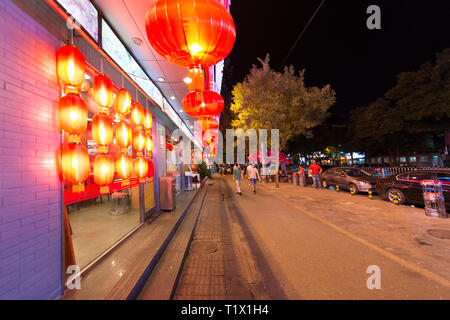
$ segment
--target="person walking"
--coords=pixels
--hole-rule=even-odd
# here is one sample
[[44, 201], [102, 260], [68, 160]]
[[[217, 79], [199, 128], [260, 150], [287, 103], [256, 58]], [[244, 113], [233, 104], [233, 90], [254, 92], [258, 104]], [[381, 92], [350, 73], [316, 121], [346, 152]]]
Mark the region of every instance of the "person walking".
[[241, 191], [240, 186], [241, 188], [241, 183], [243, 176], [243, 172], [240, 168], [240, 165], [238, 164], [234, 166], [233, 177], [234, 181], [235, 181], [237, 189], [236, 193], [240, 195], [242, 194]]
[[311, 175], [312, 176], [314, 189], [321, 188], [320, 177], [320, 173], [322, 172], [322, 168], [318, 165], [317, 165], [315, 160], [314, 159], [312, 164], [308, 169]]
[[305, 175], [305, 171], [303, 167], [301, 166], [299, 166], [299, 172], [298, 170], [299, 178], [299, 184], [301, 187], [305, 187], [306, 185]]
[[253, 163], [251, 167], [249, 168], [250, 170], [248, 173], [251, 183], [254, 195], [256, 192], [256, 184], [257, 180], [260, 180], [260, 176], [257, 168], [255, 164]]
[[250, 176], [251, 168], [252, 170], [252, 165], [253, 164], [249, 163], [246, 169], [247, 178], [249, 186], [251, 186]]

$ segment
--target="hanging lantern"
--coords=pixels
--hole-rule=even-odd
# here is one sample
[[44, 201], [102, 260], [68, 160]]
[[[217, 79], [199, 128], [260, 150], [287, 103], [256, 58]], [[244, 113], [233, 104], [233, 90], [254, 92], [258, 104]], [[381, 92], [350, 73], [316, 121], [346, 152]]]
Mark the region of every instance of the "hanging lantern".
[[151, 5], [146, 15], [146, 26], [147, 36], [151, 45], [161, 56], [175, 64], [186, 67], [197, 65], [208, 67], [217, 64], [230, 54], [235, 41], [236, 31], [232, 16], [223, 5], [216, 0], [154, 0]]
[[217, 144], [218, 136], [218, 130], [207, 130], [207, 131], [202, 133], [202, 143], [203, 147], [206, 147], [212, 144]]
[[113, 129], [112, 122], [111, 118], [107, 115], [103, 113], [98, 113], [100, 114], [95, 115], [92, 121], [92, 134], [93, 138], [99, 146], [99, 153], [108, 153], [108, 145], [112, 143], [113, 139]]
[[204, 119], [201, 121], [202, 131], [205, 132], [209, 130], [214, 130], [219, 128], [219, 124], [217, 120], [213, 118], [207, 118], [209, 119]]
[[210, 90], [204, 91], [193, 91], [187, 94], [184, 98], [182, 104], [184, 109], [186, 113], [194, 117], [208, 118], [215, 116], [219, 114], [223, 111], [224, 107], [224, 101], [220, 94]]
[[139, 182], [141, 183], [145, 182], [145, 177], [147, 176], [148, 172], [148, 163], [146, 159], [142, 157], [137, 157], [135, 160], [135, 172], [136, 174], [139, 178]]
[[129, 178], [131, 177], [133, 169], [132, 157], [127, 154], [122, 153], [116, 156], [116, 168], [118, 177], [123, 180], [121, 184], [122, 186], [126, 186], [130, 184]]
[[133, 147], [136, 151], [137, 152], [137, 156], [142, 156], [142, 152], [143, 152], [146, 146], [146, 138], [143, 130], [136, 130], [133, 137]]
[[144, 123], [144, 118], [145, 112], [143, 106], [139, 103], [134, 103], [131, 110], [132, 114], [132, 120], [134, 124], [137, 128], [141, 128]]
[[69, 142], [73, 143], [80, 142], [80, 138], [79, 136], [87, 130], [87, 125], [88, 109], [86, 104], [80, 96], [73, 93], [69, 93], [60, 99], [59, 105], [60, 117], [60, 122], [61, 128], [65, 131], [69, 133]]
[[116, 141], [117, 145], [121, 147], [121, 152], [127, 152], [129, 147], [132, 143], [132, 129], [130, 125], [126, 122], [125, 121], [121, 121], [116, 125], [115, 132]]
[[205, 89], [205, 75], [202, 67], [200, 66], [193, 66], [188, 68], [188, 78], [192, 80], [189, 84], [189, 91], [193, 91], [197, 90], [200, 91], [204, 91]]
[[100, 193], [103, 194], [109, 193], [109, 186], [114, 180], [114, 175], [115, 171], [114, 160], [112, 156], [108, 155], [100, 154], [95, 157], [93, 173], [94, 173], [94, 182], [100, 186]]
[[155, 172], [154, 168], [154, 164], [153, 160], [149, 159], [147, 159], [148, 165], [148, 172], [147, 177], [149, 178], [153, 178], [154, 176], [154, 172]]
[[149, 134], [147, 134], [145, 138], [145, 150], [147, 151], [147, 155], [151, 155], [151, 151], [152, 152], [154, 148], [154, 144], [152, 138], [153, 137]]
[[62, 146], [61, 154], [61, 158], [62, 174], [65, 180], [72, 184], [72, 192], [80, 192], [84, 191], [84, 182], [89, 178], [90, 164], [88, 151], [86, 147], [80, 144], [68, 144]]
[[93, 97], [95, 101], [98, 105], [102, 107], [102, 112], [108, 113], [108, 109], [113, 105], [114, 101], [114, 93], [113, 95], [114, 89], [113, 84], [109, 78], [102, 74], [95, 77], [93, 81], [92, 91], [93, 93]]
[[115, 111], [118, 116], [122, 119], [130, 112], [132, 103], [132, 98], [128, 91], [125, 89], [121, 89], [117, 92], [115, 102]]
[[71, 92], [78, 92], [78, 87], [82, 85], [85, 79], [85, 65], [86, 63], [84, 55], [77, 48], [73, 46], [61, 46], [57, 52], [57, 72], [58, 78], [63, 84], [69, 88]]
[[152, 119], [152, 115], [149, 110], [144, 110], [144, 116], [143, 125], [146, 131], [146, 134], [149, 134], [152, 127], [153, 120]]

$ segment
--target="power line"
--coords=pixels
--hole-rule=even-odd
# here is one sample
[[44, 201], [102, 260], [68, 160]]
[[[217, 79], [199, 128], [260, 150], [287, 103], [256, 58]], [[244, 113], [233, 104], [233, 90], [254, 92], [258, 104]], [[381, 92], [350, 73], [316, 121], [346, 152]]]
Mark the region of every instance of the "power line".
[[292, 52], [295, 48], [301, 39], [303, 35], [316, 15], [322, 6], [324, 4], [325, 0], [322, 0], [322, 1], [319, 6], [314, 13], [308, 22], [293, 45], [284, 59], [278, 70], [280, 70], [284, 65], [289, 57], [292, 53]]

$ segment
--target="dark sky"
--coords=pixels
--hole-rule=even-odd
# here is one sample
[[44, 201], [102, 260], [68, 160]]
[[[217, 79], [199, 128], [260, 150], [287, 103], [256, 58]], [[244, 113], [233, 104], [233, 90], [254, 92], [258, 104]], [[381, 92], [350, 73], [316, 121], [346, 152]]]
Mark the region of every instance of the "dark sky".
[[[305, 68], [307, 86], [322, 86], [329, 83], [337, 94], [337, 105], [331, 110], [335, 114], [345, 115], [353, 108], [370, 103], [382, 95], [395, 84], [397, 73], [416, 70], [423, 63], [433, 58], [435, 53], [450, 46], [450, 0], [389, 0], [385, 1], [347, 0], [326, 0], [322, 7], [287, 61], [288, 65], [294, 65], [297, 70]], [[284, 58], [307, 22], [322, 0], [232, 0], [231, 12], [235, 21], [237, 32], [237, 40], [230, 58], [233, 68], [233, 82], [242, 81], [253, 64], [257, 63], [256, 58], [270, 53], [272, 68], [278, 69]], [[381, 7], [382, 30], [367, 30], [366, 21], [369, 16], [366, 12], [367, 8], [371, 3]]]

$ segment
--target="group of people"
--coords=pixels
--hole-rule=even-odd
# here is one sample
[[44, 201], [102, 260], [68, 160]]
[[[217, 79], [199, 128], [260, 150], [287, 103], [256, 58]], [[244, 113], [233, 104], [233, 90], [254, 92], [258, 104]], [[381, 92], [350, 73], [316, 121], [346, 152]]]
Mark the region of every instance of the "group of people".
[[[261, 180], [260, 174], [258, 169], [255, 163], [251, 163], [244, 169], [238, 164], [235, 165], [233, 171], [233, 180], [235, 181], [237, 190], [236, 189], [236, 193], [240, 195], [242, 194], [241, 189], [241, 184], [244, 179], [244, 170], [246, 174], [248, 181], [252, 188], [253, 194], [257, 193], [256, 192], [256, 183]], [[311, 175], [313, 182], [314, 189], [317, 189], [321, 187], [320, 178], [320, 173], [322, 172], [322, 168], [313, 159], [313, 163], [309, 166], [308, 170]], [[300, 176], [304, 178], [304, 171], [303, 167], [299, 167], [299, 172]]]

